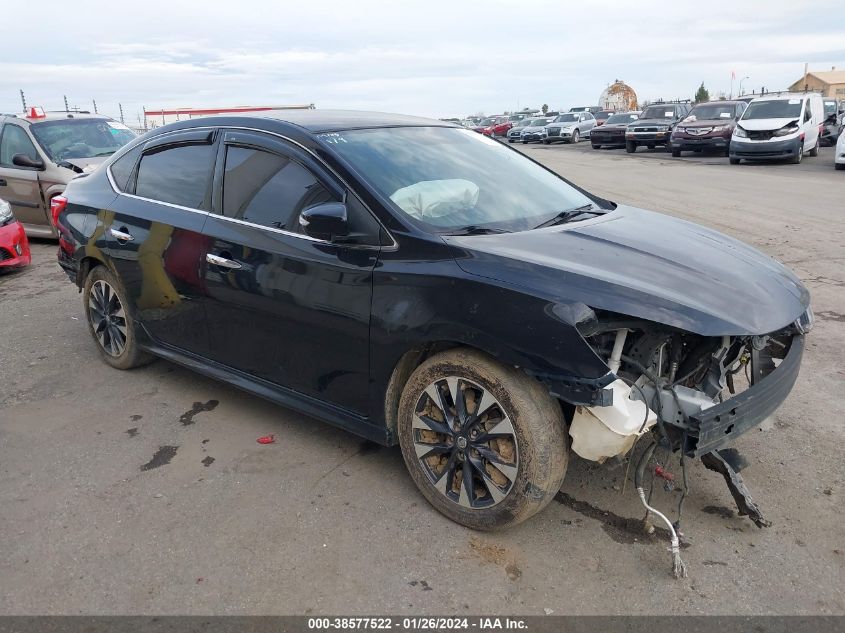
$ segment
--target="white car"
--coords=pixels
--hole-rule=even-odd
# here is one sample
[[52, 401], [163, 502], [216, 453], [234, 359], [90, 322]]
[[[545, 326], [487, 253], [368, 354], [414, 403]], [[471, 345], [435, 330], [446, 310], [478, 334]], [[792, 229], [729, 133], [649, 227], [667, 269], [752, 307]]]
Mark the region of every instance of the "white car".
[[845, 131], [839, 135], [835, 150], [834, 164], [836, 170], [845, 170]]
[[739, 164], [742, 159], [758, 160], [789, 159], [794, 163], [800, 163], [805, 153], [817, 157], [820, 143], [820, 129], [824, 119], [824, 105], [820, 93], [781, 93], [754, 98], [738, 121], [732, 136], [730, 146], [730, 164]]
[[570, 143], [578, 143], [582, 137], [586, 138], [590, 136], [591, 130], [596, 126], [596, 120], [594, 116], [591, 112], [586, 111], [582, 112], [571, 112], [558, 115], [553, 122], [546, 126], [546, 135], [542, 143], [549, 144], [552, 142], [560, 141]]

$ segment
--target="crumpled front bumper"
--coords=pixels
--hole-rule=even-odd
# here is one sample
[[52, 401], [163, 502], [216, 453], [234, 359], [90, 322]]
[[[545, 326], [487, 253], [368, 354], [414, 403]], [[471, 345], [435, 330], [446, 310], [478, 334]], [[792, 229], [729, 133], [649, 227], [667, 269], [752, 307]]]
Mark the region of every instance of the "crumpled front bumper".
[[790, 338], [789, 348], [780, 364], [770, 373], [757, 381], [747, 389], [731, 398], [690, 417], [689, 422], [691, 426], [688, 444], [684, 449], [689, 456], [698, 457], [729, 445], [738, 437], [758, 425], [780, 407], [794, 386], [799, 372], [805, 343], [803, 335], [798, 334]]

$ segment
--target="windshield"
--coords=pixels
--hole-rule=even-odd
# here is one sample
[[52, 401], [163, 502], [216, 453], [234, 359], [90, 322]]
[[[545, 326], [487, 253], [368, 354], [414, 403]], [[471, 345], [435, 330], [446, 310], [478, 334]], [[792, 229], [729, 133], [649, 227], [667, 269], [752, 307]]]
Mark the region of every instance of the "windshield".
[[412, 127], [356, 130], [321, 134], [319, 138], [345, 160], [382, 194], [393, 202], [401, 211], [437, 232], [447, 232], [471, 225], [515, 231], [531, 229], [557, 212], [590, 204], [591, 200], [558, 177], [507, 146], [470, 131], [454, 128]]
[[708, 104], [706, 105], [696, 106], [690, 113], [687, 118], [690, 120], [703, 120], [726, 119], [734, 118], [735, 114], [735, 106], [731, 105], [726, 105]]
[[31, 131], [48, 156], [55, 161], [78, 158], [87, 158], [110, 155], [137, 136], [129, 128], [118, 122], [102, 119], [62, 119], [31, 124]]
[[629, 114], [615, 114], [609, 117], [604, 125], [617, 124], [625, 124], [638, 120], [638, 114]]
[[742, 117], [743, 120], [756, 119], [795, 118], [799, 117], [801, 112], [801, 99], [784, 99], [782, 100], [771, 100], [754, 102], [750, 103]]
[[645, 119], [674, 119], [675, 115], [674, 108], [671, 106], [650, 106], [643, 112], [640, 118]]
[[537, 118], [531, 120], [527, 125], [534, 127], [541, 127], [547, 125], [551, 120], [547, 118]]
[[574, 114], [562, 114], [556, 118], [554, 122], [578, 122], [578, 115]]
[[495, 123], [495, 119], [491, 118], [485, 118], [478, 124], [481, 126], [487, 126], [492, 125]]

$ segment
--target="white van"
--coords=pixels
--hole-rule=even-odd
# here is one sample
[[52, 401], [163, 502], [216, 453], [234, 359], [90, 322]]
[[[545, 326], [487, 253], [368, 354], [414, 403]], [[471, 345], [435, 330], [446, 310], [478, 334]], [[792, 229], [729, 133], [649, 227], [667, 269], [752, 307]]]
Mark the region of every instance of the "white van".
[[824, 120], [824, 104], [820, 93], [779, 93], [756, 98], [751, 101], [735, 127], [730, 144], [730, 164], [739, 164], [741, 159], [759, 160], [790, 159], [794, 163], [800, 163], [805, 152], [814, 157], [818, 154], [820, 130]]

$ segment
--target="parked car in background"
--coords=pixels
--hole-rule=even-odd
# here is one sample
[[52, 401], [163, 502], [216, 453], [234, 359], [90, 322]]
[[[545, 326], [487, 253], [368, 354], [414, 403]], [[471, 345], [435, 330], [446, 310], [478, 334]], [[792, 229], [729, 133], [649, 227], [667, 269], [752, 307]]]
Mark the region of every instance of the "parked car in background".
[[523, 131], [529, 124], [532, 120], [532, 118], [526, 118], [514, 124], [514, 126], [509, 130], [507, 134], [507, 138], [509, 143], [513, 143], [521, 140], [521, 136]]
[[14, 214], [30, 237], [55, 237], [55, 232], [50, 219], [50, 207], [52, 198], [60, 194], [70, 180], [79, 174], [93, 169], [127, 142], [138, 136], [124, 125], [106, 116], [75, 113], [46, 113], [40, 108], [31, 108], [26, 115], [0, 115], [0, 198], [8, 200]]
[[669, 149], [672, 131], [678, 122], [689, 113], [691, 106], [688, 102], [667, 102], [653, 104], [644, 109], [638, 120], [630, 124], [626, 132], [626, 152], [631, 153], [636, 152], [637, 147], [644, 145], [649, 149], [653, 149], [657, 146], [661, 145]]
[[524, 144], [531, 142], [538, 142], [542, 141], [545, 135], [545, 126], [553, 120], [551, 117], [539, 117], [537, 118], [531, 119], [523, 129], [520, 138], [521, 142]]
[[820, 146], [831, 146], [835, 145], [845, 126], [845, 116], [842, 112], [843, 103], [836, 100], [824, 99], [824, 120], [820, 140]]
[[24, 229], [20, 222], [14, 217], [10, 203], [4, 199], [0, 199], [0, 271], [26, 266], [31, 263], [31, 254], [28, 239]]
[[[158, 356], [386, 446], [398, 444], [412, 480], [432, 506], [460, 525], [486, 530], [514, 526], [542, 510], [559, 493], [571, 450], [596, 463], [627, 454], [636, 443], [713, 463], [720, 451], [756, 428], [787, 398], [798, 376], [807, 333], [813, 324], [809, 292], [791, 270], [738, 240], [684, 220], [615, 203], [574, 186], [550, 170], [498, 143], [439, 121], [387, 114], [303, 110], [194, 119], [163, 126], [134, 142], [102, 168], [71, 181], [56, 224], [60, 232], [59, 263], [81, 292], [86, 326], [102, 361], [115, 369], [131, 369]], [[717, 462], [736, 497], [746, 493], [729, 460]], [[748, 388], [730, 379], [750, 363]], [[92, 373], [82, 360], [74, 369], [82, 384]], [[393, 477], [393, 460], [384, 460], [382, 477]], [[672, 524], [666, 519], [675, 552], [679, 545]], [[392, 504], [396, 518], [405, 511], [401, 504]], [[277, 474], [290, 471], [282, 460]]]
[[639, 110], [625, 113], [616, 113], [607, 119], [604, 125], [595, 128], [591, 131], [590, 140], [593, 149], [599, 149], [602, 147], [624, 147], [626, 142], [625, 137], [628, 125], [633, 122], [637, 121], [640, 115]]
[[835, 149], [834, 160], [835, 170], [845, 170], [845, 134], [840, 134]]
[[730, 146], [730, 164], [739, 164], [742, 159], [759, 160], [773, 160], [788, 159], [795, 163], [800, 163], [805, 153], [817, 157], [820, 143], [820, 132], [824, 119], [824, 108], [821, 95], [817, 93], [780, 93], [757, 98], [750, 103], [735, 127]]
[[747, 103], [740, 101], [715, 101], [695, 105], [686, 117], [675, 126], [671, 136], [671, 149], [673, 157], [680, 157], [683, 151], [718, 151], [728, 157], [730, 143], [734, 128], [738, 119], [746, 109]]
[[545, 138], [542, 139], [544, 144], [549, 144], [553, 142], [563, 142], [576, 144], [584, 137], [588, 138], [592, 129], [596, 126], [596, 121], [592, 113], [584, 111], [582, 112], [573, 112], [561, 114], [554, 118], [552, 122], [545, 127]]
[[481, 122], [476, 130], [485, 135], [493, 137], [506, 135], [513, 125], [507, 116], [500, 115], [493, 117], [489, 117]]
[[581, 106], [579, 107], [573, 107], [569, 109], [569, 112], [589, 112], [594, 114], [601, 111], [603, 109], [599, 106]]
[[593, 114], [596, 120], [596, 126], [601, 126], [606, 122], [608, 118], [615, 114], [615, 111], [611, 110], [601, 110]]

